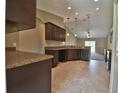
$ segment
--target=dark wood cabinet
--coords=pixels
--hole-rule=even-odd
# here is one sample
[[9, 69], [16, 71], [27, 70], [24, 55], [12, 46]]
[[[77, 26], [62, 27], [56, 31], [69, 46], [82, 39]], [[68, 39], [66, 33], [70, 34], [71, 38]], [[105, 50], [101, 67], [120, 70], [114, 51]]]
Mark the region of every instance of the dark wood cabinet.
[[80, 59], [80, 55], [81, 51], [80, 49], [68, 49], [67, 52], [67, 60], [79, 60]]
[[22, 66], [10, 69], [7, 69], [6, 73], [7, 87], [7, 93], [51, 93], [51, 67], [52, 59], [47, 59], [49, 60], [46, 60], [39, 62], [34, 63]]
[[63, 30], [61, 29], [59, 33], [61, 34], [59, 34], [60, 40], [61, 41], [65, 41], [65, 33], [66, 35], [65, 30]]
[[59, 61], [62, 62], [66, 62], [67, 60], [67, 49], [63, 49], [65, 50], [59, 50]]
[[45, 54], [51, 55], [55, 56], [54, 57], [53, 61], [52, 66], [55, 67], [57, 66], [58, 62], [63, 62], [75, 60], [82, 60], [89, 61], [90, 59], [90, 48], [83, 48], [85, 49], [77, 48], [66, 48], [56, 47], [50, 48], [52, 47], [46, 47], [45, 50]]
[[23, 30], [31, 28], [34, 28], [36, 23], [36, 0], [6, 0], [6, 23], [12, 24], [16, 26], [16, 28], [17, 26], [16, 31]]
[[85, 48], [81, 50], [81, 59], [87, 61], [89, 61], [91, 56], [91, 49], [89, 48]]
[[50, 40], [61, 41], [65, 41], [65, 37], [66, 33], [65, 34], [65, 29], [62, 28], [52, 23], [48, 22], [49, 23], [45, 23], [45, 27], [46, 31], [45, 30], [46, 34], [45, 36], [46, 40]]
[[54, 56], [52, 64], [52, 67], [56, 67], [58, 65], [59, 59], [59, 51], [57, 50], [45, 50], [45, 54], [52, 55]]
[[45, 54], [51, 55], [55, 56], [54, 57], [52, 64], [52, 67], [56, 67], [58, 64], [58, 62], [63, 62], [67, 61], [66, 57], [67, 53], [67, 50], [65, 49], [61, 50], [57, 50], [53, 49], [54, 50], [50, 49], [52, 50], [48, 49], [45, 49]]
[[46, 33], [45, 34], [46, 38], [45, 36], [46, 40], [51, 40], [53, 38], [54, 40], [54, 34], [52, 35], [53, 32], [55, 28], [53, 28], [55, 27], [50, 24], [46, 23], [45, 25]]

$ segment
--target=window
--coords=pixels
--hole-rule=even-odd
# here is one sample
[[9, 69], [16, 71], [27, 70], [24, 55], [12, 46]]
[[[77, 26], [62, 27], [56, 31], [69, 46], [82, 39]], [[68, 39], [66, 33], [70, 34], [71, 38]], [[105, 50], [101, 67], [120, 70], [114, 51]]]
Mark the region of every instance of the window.
[[91, 52], [94, 53], [95, 53], [95, 47], [96, 41], [85, 41], [85, 47], [91, 47]]

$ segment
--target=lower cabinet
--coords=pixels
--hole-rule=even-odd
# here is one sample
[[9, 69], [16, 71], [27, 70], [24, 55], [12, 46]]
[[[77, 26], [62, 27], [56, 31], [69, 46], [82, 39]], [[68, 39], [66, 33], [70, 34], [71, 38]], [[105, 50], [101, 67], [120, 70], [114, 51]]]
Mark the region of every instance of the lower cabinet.
[[51, 93], [51, 67], [52, 59], [47, 60], [42, 62], [37, 62], [30, 64], [14, 68], [10, 69], [9, 68], [6, 72], [7, 88], [7, 93]]
[[59, 59], [59, 51], [57, 50], [45, 50], [45, 54], [52, 55], [54, 56], [52, 64], [52, 67], [56, 67], [58, 65]]
[[91, 60], [90, 59], [91, 53], [90, 48], [84, 48], [86, 49], [81, 49], [81, 59], [87, 61]]
[[66, 49], [64, 50], [59, 50], [59, 60], [60, 62], [64, 62], [67, 61], [67, 50]]
[[55, 49], [45, 49], [45, 54], [51, 55], [55, 56], [54, 57], [52, 64], [52, 67], [56, 67], [58, 64], [58, 62], [63, 62], [75, 60], [82, 60], [89, 61], [90, 59], [90, 49], [88, 48], [84, 49], [59, 49], [61, 50], [57, 49], [59, 50]]
[[68, 49], [67, 52], [67, 60], [79, 60], [81, 56], [80, 57], [81, 51], [81, 49]]

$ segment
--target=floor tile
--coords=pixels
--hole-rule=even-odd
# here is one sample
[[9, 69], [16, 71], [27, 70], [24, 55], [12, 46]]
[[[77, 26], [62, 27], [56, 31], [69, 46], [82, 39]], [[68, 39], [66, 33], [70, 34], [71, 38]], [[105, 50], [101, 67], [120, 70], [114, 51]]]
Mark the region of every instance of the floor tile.
[[107, 71], [106, 64], [102, 61], [91, 60], [90, 62], [82, 61], [70, 61], [63, 63], [61, 63], [56, 67], [52, 69], [52, 93], [108, 93], [109, 85], [109, 72]]

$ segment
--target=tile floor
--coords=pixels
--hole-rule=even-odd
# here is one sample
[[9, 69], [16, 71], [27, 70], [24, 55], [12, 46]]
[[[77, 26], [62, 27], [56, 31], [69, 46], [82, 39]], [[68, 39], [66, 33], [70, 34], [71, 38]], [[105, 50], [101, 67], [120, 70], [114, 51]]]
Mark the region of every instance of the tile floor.
[[91, 59], [94, 60], [100, 60], [100, 61], [104, 60], [104, 55], [97, 53], [91, 53]]
[[109, 72], [107, 70], [106, 65], [103, 61], [99, 61], [91, 60], [91, 62], [79, 61], [71, 61], [63, 63], [60, 63], [57, 67], [52, 69], [52, 93], [108, 93], [109, 85]]

